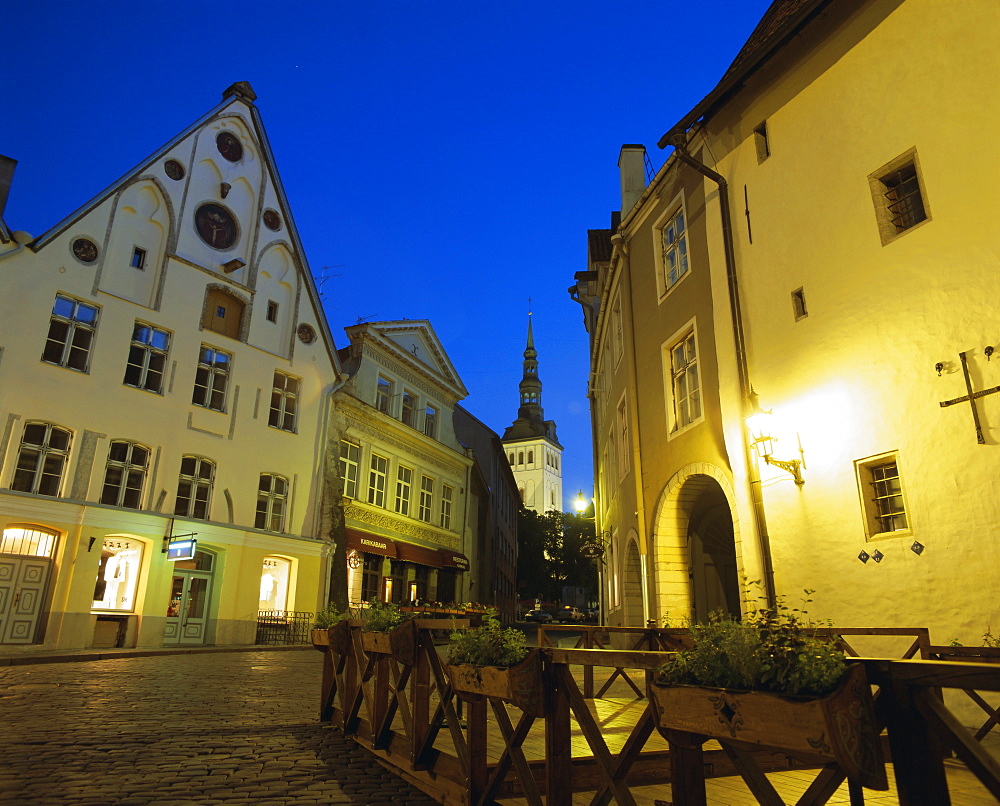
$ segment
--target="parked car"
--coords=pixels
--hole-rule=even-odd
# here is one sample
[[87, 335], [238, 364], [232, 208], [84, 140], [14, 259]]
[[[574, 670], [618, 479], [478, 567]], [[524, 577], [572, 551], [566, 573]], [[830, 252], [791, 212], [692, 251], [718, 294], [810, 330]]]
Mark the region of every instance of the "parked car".
[[558, 619], [563, 622], [582, 622], [585, 618], [585, 614], [578, 608], [574, 606], [565, 606], [558, 612]]
[[553, 618], [551, 614], [541, 609], [531, 609], [524, 616], [524, 621], [530, 622], [549, 623], [553, 621]]

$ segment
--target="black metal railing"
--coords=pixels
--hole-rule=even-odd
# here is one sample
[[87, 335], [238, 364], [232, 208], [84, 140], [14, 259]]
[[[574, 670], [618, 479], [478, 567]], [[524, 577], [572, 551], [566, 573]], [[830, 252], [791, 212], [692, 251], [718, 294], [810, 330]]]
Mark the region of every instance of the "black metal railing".
[[255, 645], [272, 645], [305, 644], [310, 643], [310, 632], [314, 616], [314, 612], [298, 611], [271, 610], [273, 611], [258, 611]]

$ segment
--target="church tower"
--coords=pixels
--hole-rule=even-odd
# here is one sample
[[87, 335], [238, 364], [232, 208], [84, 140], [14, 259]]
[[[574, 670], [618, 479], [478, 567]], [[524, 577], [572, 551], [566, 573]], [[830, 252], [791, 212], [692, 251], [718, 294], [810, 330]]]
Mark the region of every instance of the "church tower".
[[562, 448], [557, 439], [555, 421], [545, 421], [542, 405], [542, 384], [538, 374], [537, 352], [534, 345], [531, 315], [529, 312], [527, 343], [523, 355], [523, 376], [519, 386], [520, 402], [517, 419], [505, 431], [502, 440], [524, 504], [528, 508], [540, 513], [552, 510], [562, 511]]

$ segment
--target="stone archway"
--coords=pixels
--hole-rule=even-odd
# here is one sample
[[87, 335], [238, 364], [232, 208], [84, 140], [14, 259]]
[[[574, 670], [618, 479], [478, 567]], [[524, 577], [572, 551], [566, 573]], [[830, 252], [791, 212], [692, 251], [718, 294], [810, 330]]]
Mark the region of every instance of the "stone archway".
[[624, 606], [621, 626], [645, 626], [644, 589], [639, 551], [633, 530], [628, 539], [622, 561], [622, 602]]
[[695, 463], [682, 468], [666, 484], [659, 498], [653, 523], [652, 542], [653, 577], [656, 587], [653, 602], [658, 617], [667, 616], [674, 624], [686, 619], [704, 619], [712, 609], [721, 608], [736, 615], [740, 613], [739, 570], [742, 566], [741, 538], [733, 491], [727, 476], [719, 467], [706, 463]]

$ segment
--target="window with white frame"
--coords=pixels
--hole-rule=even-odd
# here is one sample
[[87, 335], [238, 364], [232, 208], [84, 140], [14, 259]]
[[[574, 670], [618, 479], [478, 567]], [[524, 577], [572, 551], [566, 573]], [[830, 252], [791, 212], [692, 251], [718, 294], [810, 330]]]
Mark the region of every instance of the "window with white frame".
[[392, 381], [380, 375], [377, 380], [376, 397], [376, 408], [383, 413], [389, 414], [391, 410], [391, 405], [394, 385]]
[[400, 418], [401, 421], [408, 426], [415, 427], [416, 423], [417, 407], [417, 398], [415, 394], [404, 388], [402, 395]]
[[425, 409], [424, 420], [424, 426], [423, 430], [425, 435], [432, 438], [437, 438], [438, 418], [438, 409], [431, 405], [427, 405]]
[[628, 430], [628, 417], [626, 399], [623, 397], [618, 406], [617, 414], [618, 448], [618, 468], [622, 477], [630, 471], [630, 450]]
[[868, 538], [908, 530], [909, 524], [897, 454], [890, 453], [855, 462], [866, 527]]
[[409, 515], [409, 508], [412, 489], [413, 473], [412, 469], [399, 464], [397, 471], [397, 478], [395, 496], [395, 511], [400, 514], [405, 515]]
[[367, 500], [369, 504], [380, 507], [385, 507], [385, 499], [387, 478], [388, 460], [380, 455], [373, 453], [370, 462]]
[[695, 422], [701, 417], [702, 411], [699, 372], [697, 358], [695, 332], [691, 329], [668, 349], [673, 416], [671, 430], [679, 430]]
[[200, 349], [192, 400], [193, 404], [221, 412], [225, 412], [226, 397], [232, 357], [229, 353], [203, 344]]
[[55, 300], [47, 337], [41, 361], [83, 372], [88, 371], [90, 353], [97, 326], [99, 307], [57, 293]]
[[259, 479], [255, 523], [255, 528], [278, 532], [284, 531], [285, 514], [288, 495], [288, 479], [281, 475], [266, 473], [261, 473]]
[[670, 214], [656, 229], [659, 242], [660, 282], [661, 295], [670, 289], [688, 273], [689, 269], [688, 247], [685, 216], [683, 205]]
[[269, 426], [292, 433], [295, 433], [301, 379], [275, 370], [273, 380], [273, 384], [269, 416]]
[[150, 450], [146, 446], [122, 440], [115, 440], [110, 443], [103, 487], [100, 502], [105, 504], [133, 509], [141, 509], [141, 500], [149, 463]]
[[357, 498], [357, 491], [359, 474], [360, 452], [360, 446], [347, 440], [340, 440], [340, 471], [343, 488], [343, 495], [353, 499]]
[[174, 516], [203, 519], [208, 519], [215, 474], [215, 463], [205, 458], [193, 456], [184, 456], [182, 460], [174, 511]]
[[59, 495], [63, 475], [69, 455], [72, 433], [67, 429], [45, 422], [29, 422], [25, 424], [11, 486], [11, 490], [55, 497]]
[[432, 514], [432, 505], [434, 485], [434, 479], [428, 476], [422, 476], [421, 481], [418, 516], [421, 521], [430, 522]]
[[445, 529], [450, 529], [452, 520], [453, 488], [447, 485], [442, 485], [442, 490], [440, 514], [440, 526]]
[[127, 364], [123, 384], [159, 394], [163, 392], [163, 383], [169, 347], [170, 334], [164, 330], [137, 320], [134, 325]]

